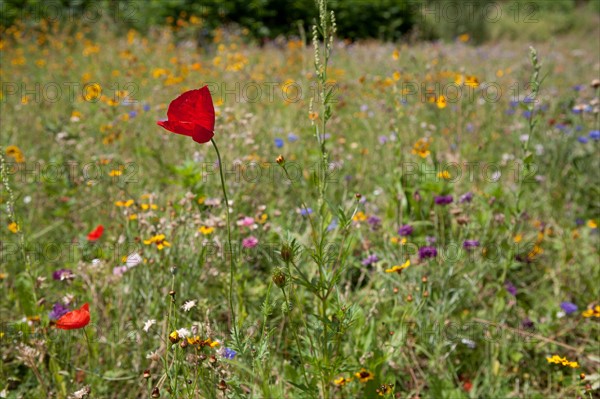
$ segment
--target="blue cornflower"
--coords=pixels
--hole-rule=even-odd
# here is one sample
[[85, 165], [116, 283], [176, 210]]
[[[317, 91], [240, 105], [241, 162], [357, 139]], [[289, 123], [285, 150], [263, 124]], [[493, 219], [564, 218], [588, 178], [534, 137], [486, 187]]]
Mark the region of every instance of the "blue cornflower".
[[313, 213], [313, 212], [312, 208], [301, 208], [300, 211], [300, 213], [302, 216], [306, 216]]
[[283, 139], [279, 138], [275, 138], [274, 143], [275, 141], [275, 146], [278, 148], [282, 148], [284, 144], [284, 143]]
[[129, 117], [131, 118], [135, 118], [137, 115], [137, 111], [133, 110], [129, 112]]
[[144, 104], [143, 106], [143, 110], [147, 112], [148, 111], [150, 110], [150, 105], [148, 104]]
[[589, 137], [594, 140], [600, 140], [600, 130], [593, 130], [589, 132]]
[[588, 143], [588, 138], [584, 136], [579, 136], [577, 140], [581, 143], [584, 144]]
[[287, 138], [289, 142], [294, 142], [298, 140], [298, 136], [293, 133], [289, 133]]
[[327, 227], [327, 231], [331, 231], [338, 227], [338, 221], [337, 219], [333, 219]]
[[571, 302], [565, 301], [560, 304], [561, 309], [568, 315], [573, 313], [577, 311], [578, 310], [578, 306], [575, 304]]
[[225, 347], [222, 353], [222, 357], [230, 360], [234, 359], [237, 354], [237, 353], [235, 350]]

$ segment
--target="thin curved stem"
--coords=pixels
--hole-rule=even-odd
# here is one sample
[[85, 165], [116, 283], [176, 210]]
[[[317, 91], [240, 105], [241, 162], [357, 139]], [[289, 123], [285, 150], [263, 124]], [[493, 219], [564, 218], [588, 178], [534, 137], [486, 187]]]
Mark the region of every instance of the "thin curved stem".
[[233, 258], [233, 250], [231, 237], [231, 233], [229, 209], [229, 204], [226, 191], [226, 187], [222, 165], [222, 162], [219, 150], [215, 141], [211, 137], [211, 142], [215, 149], [217, 155], [219, 166], [219, 170], [225, 206], [227, 222], [227, 228], [229, 251], [230, 265], [229, 288], [229, 293], [228, 297], [233, 330], [234, 332], [234, 337], [237, 341], [237, 326], [234, 307], [233, 304], [233, 284], [235, 268], [235, 264]]

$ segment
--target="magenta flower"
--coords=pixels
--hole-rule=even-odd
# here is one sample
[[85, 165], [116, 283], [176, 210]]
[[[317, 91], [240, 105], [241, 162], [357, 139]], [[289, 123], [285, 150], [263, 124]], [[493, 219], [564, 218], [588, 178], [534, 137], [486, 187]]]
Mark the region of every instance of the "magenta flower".
[[480, 245], [479, 241], [475, 240], [465, 240], [463, 243], [463, 248], [467, 250], [470, 250], [480, 246]]
[[52, 276], [54, 280], [58, 280], [60, 281], [65, 280], [72, 279], [75, 277], [73, 273], [70, 269], [60, 269], [53, 272]]
[[253, 236], [250, 236], [242, 240], [242, 246], [245, 248], [253, 248], [258, 244], [258, 240], [257, 238]]
[[440, 205], [447, 205], [453, 202], [453, 199], [452, 195], [446, 195], [444, 196], [435, 196], [434, 199], [435, 204]]

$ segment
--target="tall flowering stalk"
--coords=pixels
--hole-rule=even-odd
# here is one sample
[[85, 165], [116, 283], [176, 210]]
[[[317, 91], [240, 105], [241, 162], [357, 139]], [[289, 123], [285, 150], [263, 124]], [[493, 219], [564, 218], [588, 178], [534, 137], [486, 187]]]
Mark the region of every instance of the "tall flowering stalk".
[[[534, 153], [529, 149], [530, 141], [538, 122], [538, 118], [535, 114], [535, 108], [541, 84], [543, 80], [540, 77], [541, 64], [538, 59], [537, 51], [532, 47], [530, 47], [530, 59], [533, 69], [529, 84], [531, 91], [526, 102], [528, 109], [528, 132], [525, 139], [521, 143], [523, 161], [524, 175], [518, 177], [518, 183], [515, 205], [513, 212], [514, 222], [512, 226], [510, 240], [518, 233], [518, 219], [522, 213], [521, 202], [524, 193], [523, 186], [523, 181], [525, 177], [530, 175], [534, 166]], [[514, 258], [516, 253], [514, 246], [511, 244], [508, 258], [505, 263], [499, 283], [503, 284], [507, 277], [508, 269]]]

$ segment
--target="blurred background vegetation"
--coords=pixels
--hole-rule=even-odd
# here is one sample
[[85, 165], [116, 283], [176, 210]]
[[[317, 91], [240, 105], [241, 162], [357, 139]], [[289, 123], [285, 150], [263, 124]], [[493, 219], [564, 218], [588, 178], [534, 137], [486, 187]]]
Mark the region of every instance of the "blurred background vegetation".
[[[471, 42], [476, 43], [504, 38], [541, 41], [550, 39], [554, 35], [572, 32], [584, 35], [594, 33], [600, 14], [600, 0], [477, 0], [466, 2], [455, 0], [330, 0], [330, 7], [336, 12], [338, 23], [338, 36], [349, 40], [372, 39], [395, 41], [404, 38], [432, 40], [454, 40], [461, 35], [468, 34]], [[90, 23], [97, 23], [99, 19], [109, 20], [124, 29], [132, 28], [143, 31], [162, 25], [171, 25], [175, 28], [193, 32], [199, 39], [209, 36], [216, 27], [227, 25], [236, 26], [247, 31], [250, 38], [261, 41], [273, 39], [279, 36], [303, 36], [317, 15], [314, 0], [64, 0], [0, 0], [1, 24], [4, 28], [20, 20], [32, 28], [43, 19]]]

